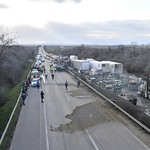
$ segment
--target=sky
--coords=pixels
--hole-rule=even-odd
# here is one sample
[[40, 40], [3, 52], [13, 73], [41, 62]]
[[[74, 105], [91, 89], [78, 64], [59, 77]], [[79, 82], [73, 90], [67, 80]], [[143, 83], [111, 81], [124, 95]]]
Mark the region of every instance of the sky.
[[17, 42], [20, 44], [48, 44], [55, 45], [59, 44], [66, 45], [82, 44], [97, 45], [111, 45], [130, 44], [135, 41], [138, 44], [150, 44], [150, 0], [0, 0], [0, 30], [2, 31], [6, 30], [12, 33], [18, 33]]

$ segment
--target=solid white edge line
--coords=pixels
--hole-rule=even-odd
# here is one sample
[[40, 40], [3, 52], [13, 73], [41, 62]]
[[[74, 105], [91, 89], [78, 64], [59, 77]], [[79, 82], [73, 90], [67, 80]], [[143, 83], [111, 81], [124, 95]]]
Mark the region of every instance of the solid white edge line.
[[[46, 142], [46, 146], [47, 150], [49, 150], [49, 142], [48, 135], [47, 122], [46, 117], [47, 119], [46, 115], [46, 111], [45, 102], [44, 100], [44, 114], [45, 128], [45, 134]], [[43, 90], [44, 91], [44, 87]], [[44, 93], [45, 93], [46, 92], [44, 92]]]
[[65, 95], [68, 100], [69, 102], [70, 100], [65, 92]]
[[96, 150], [100, 150], [99, 149], [93, 139], [89, 133], [87, 129], [85, 129], [85, 130], [89, 137], [94, 146]]
[[46, 144], [47, 150], [49, 150], [49, 144], [48, 135], [47, 124], [46, 115], [46, 111], [45, 102], [44, 104], [44, 114], [45, 126], [45, 130], [46, 140]]

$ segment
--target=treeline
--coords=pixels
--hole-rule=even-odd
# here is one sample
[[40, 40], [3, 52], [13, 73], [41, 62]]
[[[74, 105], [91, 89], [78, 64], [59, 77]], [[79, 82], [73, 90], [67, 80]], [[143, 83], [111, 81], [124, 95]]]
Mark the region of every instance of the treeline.
[[36, 46], [21, 46], [15, 45], [11, 46], [5, 45], [6, 47], [4, 48], [2, 44], [0, 47], [0, 105], [1, 107], [4, 103], [4, 95], [6, 95], [9, 89], [13, 87], [20, 82], [20, 81], [22, 77], [23, 72], [27, 69], [28, 65], [28, 59], [34, 59], [38, 51], [38, 47]]
[[139, 46], [134, 42], [132, 42], [132, 44], [127, 46], [123, 45], [119, 45], [119, 46], [115, 48], [113, 47], [103, 48], [97, 49], [99, 48], [93, 48], [86, 46], [82, 45], [68, 50], [59, 51], [52, 52], [56, 54], [60, 54], [64, 56], [76, 55], [80, 58], [79, 59], [85, 58], [84, 59], [88, 58], [92, 58], [99, 61], [113, 61], [122, 63], [124, 67], [124, 73], [128, 73], [135, 74], [137, 77], [146, 76], [150, 74], [150, 46], [146, 46], [142, 45], [143, 46]]

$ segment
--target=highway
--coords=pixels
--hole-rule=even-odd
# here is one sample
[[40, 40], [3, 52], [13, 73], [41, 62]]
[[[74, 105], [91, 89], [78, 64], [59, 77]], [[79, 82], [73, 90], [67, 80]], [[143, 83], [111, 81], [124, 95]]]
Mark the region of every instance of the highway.
[[[46, 80], [44, 74], [39, 91], [36, 87], [29, 87], [28, 91], [28, 95], [26, 101], [25, 100], [26, 105], [22, 107], [19, 118], [14, 135], [10, 148], [10, 150], [149, 150], [149, 146], [143, 143], [140, 138], [133, 133], [124, 125], [120, 122], [101, 104], [105, 101], [100, 98], [98, 99], [94, 97], [90, 91], [85, 89], [83, 84], [80, 88], [77, 88], [77, 84], [75, 79], [72, 76], [65, 72], [55, 72], [54, 80], [52, 80], [49, 69], [49, 64], [47, 59], [44, 63], [46, 67], [46, 72], [48, 73], [48, 77]], [[44, 103], [41, 103], [40, 95], [41, 89], [44, 91]], [[65, 82], [68, 81], [68, 90], [65, 89]]]

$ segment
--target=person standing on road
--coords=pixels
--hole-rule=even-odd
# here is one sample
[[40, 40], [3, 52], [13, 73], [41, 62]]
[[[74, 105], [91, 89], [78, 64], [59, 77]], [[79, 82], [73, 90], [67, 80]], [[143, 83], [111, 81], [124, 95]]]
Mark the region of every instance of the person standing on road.
[[45, 76], [47, 80], [47, 76], [48, 76], [46, 72], [45, 75]]
[[27, 79], [26, 83], [29, 88], [29, 79]]
[[66, 90], [69, 90], [67, 88], [68, 84], [67, 80], [65, 83]]
[[28, 87], [26, 83], [24, 86], [25, 93], [27, 94]]
[[25, 102], [26, 96], [24, 92], [22, 95], [23, 103], [24, 106], [25, 104]]
[[78, 83], [78, 89], [80, 86], [80, 81], [78, 79], [77, 85]]
[[54, 74], [52, 72], [51, 77], [52, 75], [52, 80], [54, 80]]
[[44, 103], [44, 93], [42, 89], [40, 95], [41, 93], [41, 102]]

